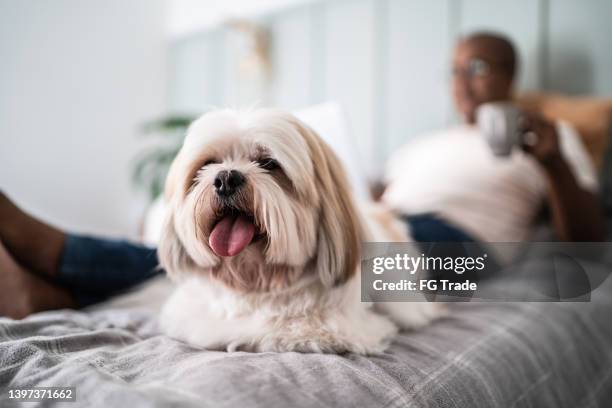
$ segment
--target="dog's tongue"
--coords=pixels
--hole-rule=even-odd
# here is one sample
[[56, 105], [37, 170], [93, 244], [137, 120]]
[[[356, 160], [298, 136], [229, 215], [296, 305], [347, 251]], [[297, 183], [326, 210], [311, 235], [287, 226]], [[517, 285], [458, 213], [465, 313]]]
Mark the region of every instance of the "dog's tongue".
[[216, 224], [211, 233], [209, 239], [209, 244], [213, 251], [219, 256], [233, 256], [239, 254], [252, 241], [255, 231], [255, 227], [249, 219], [241, 215], [237, 216], [227, 215]]

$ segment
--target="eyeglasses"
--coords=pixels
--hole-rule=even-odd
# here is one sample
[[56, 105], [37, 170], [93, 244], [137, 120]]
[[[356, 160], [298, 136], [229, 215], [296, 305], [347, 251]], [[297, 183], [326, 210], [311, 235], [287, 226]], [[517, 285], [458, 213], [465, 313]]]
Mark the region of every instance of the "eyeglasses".
[[490, 64], [483, 60], [478, 58], [474, 58], [469, 60], [466, 68], [454, 66], [451, 72], [453, 77], [463, 76], [468, 79], [479, 78], [485, 77], [490, 74], [491, 70]]

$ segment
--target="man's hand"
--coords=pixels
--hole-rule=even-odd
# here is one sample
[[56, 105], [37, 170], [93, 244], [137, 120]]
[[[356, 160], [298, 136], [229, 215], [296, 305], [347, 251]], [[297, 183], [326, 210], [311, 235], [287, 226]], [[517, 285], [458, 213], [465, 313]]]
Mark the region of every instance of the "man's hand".
[[534, 113], [526, 112], [524, 116], [524, 123], [519, 124], [523, 133], [523, 150], [534, 158], [542, 167], [548, 181], [548, 204], [552, 212], [553, 224], [558, 235], [561, 239], [569, 241], [601, 241], [605, 239], [604, 225], [602, 211], [596, 196], [580, 187], [573, 173], [561, 152], [559, 136], [554, 124]]
[[529, 112], [525, 112], [523, 122], [520, 127], [524, 133], [524, 138], [522, 146], [523, 150], [534, 157], [542, 166], [549, 167], [558, 162], [562, 158], [558, 134], [555, 125], [535, 113]]

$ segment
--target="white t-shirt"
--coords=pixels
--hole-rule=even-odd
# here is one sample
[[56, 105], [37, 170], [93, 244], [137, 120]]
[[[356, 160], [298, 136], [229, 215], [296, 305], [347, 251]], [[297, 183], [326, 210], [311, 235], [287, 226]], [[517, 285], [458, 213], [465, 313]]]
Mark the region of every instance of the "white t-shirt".
[[[546, 197], [547, 183], [543, 170], [533, 157], [516, 148], [508, 158], [499, 158], [494, 156], [484, 138], [476, 126], [462, 125], [441, 132], [421, 137], [399, 149], [389, 160], [386, 173], [387, 188], [382, 200], [401, 214], [435, 213], [476, 238], [486, 242], [516, 242], [525, 240], [531, 230], [532, 222]], [[591, 191], [598, 189], [594, 167], [578, 135], [568, 124], [560, 122], [557, 126], [561, 150], [581, 187]]]

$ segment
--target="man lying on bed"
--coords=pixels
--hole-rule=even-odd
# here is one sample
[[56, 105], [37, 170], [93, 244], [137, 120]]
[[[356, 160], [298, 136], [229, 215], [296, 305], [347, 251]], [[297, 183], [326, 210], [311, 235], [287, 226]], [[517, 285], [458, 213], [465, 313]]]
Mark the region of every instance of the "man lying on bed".
[[[382, 199], [407, 219], [415, 239], [422, 242], [441, 241], [476, 241], [497, 242], [525, 240], [534, 217], [544, 203], [548, 204], [556, 232], [560, 238], [571, 241], [598, 241], [603, 239], [603, 219], [594, 193], [597, 182], [593, 167], [577, 135], [568, 126], [557, 126], [533, 115], [529, 115], [529, 129], [538, 135], [538, 142], [510, 159], [495, 159], [474, 124], [476, 107], [485, 102], [510, 100], [517, 59], [512, 44], [501, 36], [479, 33], [460, 39], [455, 49], [453, 63], [453, 94], [455, 103], [466, 124], [449, 129], [406, 145], [390, 161], [387, 188]], [[159, 274], [155, 250], [126, 242], [79, 236], [58, 230], [27, 215], [0, 193], [0, 240], [4, 246], [0, 245], [0, 314], [18, 319], [38, 311], [56, 308], [81, 307], [97, 302]]]

